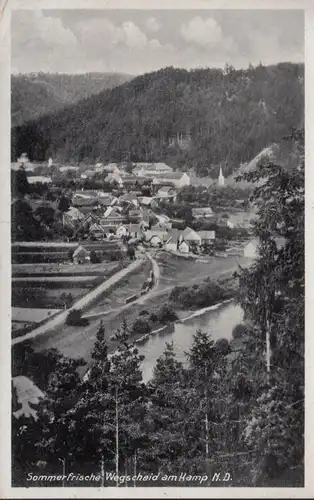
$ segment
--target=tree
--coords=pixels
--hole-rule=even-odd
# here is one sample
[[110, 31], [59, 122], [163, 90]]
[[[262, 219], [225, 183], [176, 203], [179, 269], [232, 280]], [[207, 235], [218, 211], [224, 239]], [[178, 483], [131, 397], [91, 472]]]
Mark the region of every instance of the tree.
[[85, 361], [81, 359], [73, 359], [61, 357], [57, 363], [55, 371], [51, 374], [47, 388], [46, 387], [45, 397], [38, 407], [38, 421], [40, 425], [40, 433], [37, 439], [37, 455], [38, 459], [45, 459], [52, 466], [54, 471], [58, 471], [60, 466], [57, 459], [66, 460], [67, 464], [74, 468], [82, 465], [79, 463], [80, 451], [80, 439], [76, 429], [77, 423], [81, 418], [76, 406], [81, 399], [82, 384], [80, 377], [77, 371], [78, 367], [85, 365]]
[[[302, 481], [303, 451], [304, 377], [304, 131], [294, 131], [289, 140], [293, 143], [292, 154], [293, 164], [289, 170], [279, 165], [264, 161], [244, 177], [255, 182], [264, 180], [253, 192], [252, 200], [257, 206], [257, 218], [253, 227], [254, 235], [259, 238], [259, 254], [253, 266], [248, 270], [242, 270], [240, 274], [240, 302], [245, 312], [246, 318], [252, 323], [259, 341], [264, 346], [264, 356], [263, 363], [266, 380], [256, 380], [260, 390], [259, 399], [247, 417], [247, 426], [244, 432], [245, 442], [252, 444], [253, 438], [264, 445], [256, 456], [255, 467], [255, 480], [257, 484], [271, 484], [284, 473], [297, 467], [299, 472], [299, 481]], [[289, 454], [283, 452], [289, 445]]]
[[82, 311], [79, 309], [72, 309], [68, 314], [66, 320], [66, 324], [73, 326], [85, 326], [88, 324], [88, 320], [86, 318], [82, 318]]
[[18, 171], [11, 171], [11, 181], [12, 193], [14, 196], [18, 196], [23, 197], [30, 192], [30, 188], [27, 177], [24, 167], [21, 166]]
[[54, 221], [55, 211], [52, 207], [41, 206], [36, 209], [34, 214], [36, 218], [40, 221], [40, 223], [49, 228], [53, 225]]
[[64, 196], [61, 196], [59, 200], [58, 206], [58, 210], [62, 211], [60, 212], [65, 212], [69, 209], [70, 205], [70, 203], [69, 199]]

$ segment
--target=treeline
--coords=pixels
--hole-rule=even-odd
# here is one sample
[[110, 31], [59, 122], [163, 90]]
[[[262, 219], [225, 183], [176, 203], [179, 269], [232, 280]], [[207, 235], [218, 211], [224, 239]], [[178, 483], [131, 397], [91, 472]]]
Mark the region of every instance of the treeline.
[[[30, 471], [43, 474], [60, 472], [62, 460], [68, 472], [99, 472], [99, 483], [108, 486], [119, 484], [119, 480], [109, 482], [104, 471], [117, 471], [122, 483], [124, 475], [148, 474], [180, 475], [183, 470], [188, 474], [208, 477], [202, 486], [223, 486], [227, 483], [212, 482], [213, 474], [228, 472], [233, 480], [227, 485], [238, 486], [294, 487], [303, 485], [304, 479], [304, 193], [304, 132], [296, 132], [293, 137], [299, 149], [298, 161], [290, 172], [277, 165], [265, 162], [244, 177], [253, 182], [265, 181], [254, 190], [253, 196], [258, 216], [254, 226], [254, 236], [259, 239], [259, 255], [251, 268], [239, 271], [238, 301], [243, 308], [245, 325], [235, 328], [231, 343], [224, 339], [214, 342], [206, 332], [196, 332], [185, 365], [177, 360], [172, 345], [168, 345], [156, 364], [152, 379], [146, 382], [142, 380], [141, 366], [142, 358], [134, 345], [126, 322], [116, 334], [117, 351], [109, 358], [104, 327], [100, 325], [91, 357], [88, 375], [82, 379], [77, 370], [85, 362], [65, 358], [53, 351], [48, 357], [51, 375], [46, 376], [45, 398], [39, 405], [37, 419], [13, 418], [13, 485], [26, 485], [26, 473]], [[160, 481], [151, 483], [136, 482], [135, 486], [179, 486]], [[21, 366], [26, 370], [28, 353], [19, 352]], [[37, 367], [36, 376], [42, 382], [44, 375]], [[13, 400], [15, 412], [17, 405], [16, 396]], [[181, 486], [192, 486], [182, 481]]]
[[13, 126], [21, 125], [25, 122], [31, 120], [36, 119], [45, 114], [55, 112], [69, 105], [98, 93], [106, 89], [110, 89], [123, 83], [132, 78], [128, 75], [112, 73], [90, 73], [77, 75], [45, 73], [11, 75], [11, 117]]
[[[199, 175], [218, 174], [218, 164], [224, 163], [224, 174], [228, 175], [238, 168], [240, 163], [249, 161], [265, 147], [279, 139], [294, 127], [302, 126], [304, 111], [304, 68], [302, 64], [282, 63], [275, 66], [251, 66], [245, 70], [236, 70], [230, 66], [225, 69], [197, 69], [189, 71], [170, 67], [137, 77], [132, 80], [110, 90], [104, 91], [60, 112], [12, 129], [12, 160], [25, 151], [31, 159], [46, 160], [51, 156], [62, 162], [105, 161], [165, 161], [177, 168], [194, 168]], [[186, 138], [188, 146], [183, 148], [175, 141], [178, 135]]]

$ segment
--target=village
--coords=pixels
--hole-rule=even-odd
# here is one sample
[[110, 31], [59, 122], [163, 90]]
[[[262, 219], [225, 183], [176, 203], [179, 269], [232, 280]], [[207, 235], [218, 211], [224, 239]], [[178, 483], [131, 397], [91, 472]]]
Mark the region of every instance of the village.
[[[11, 168], [25, 170], [30, 186], [41, 186], [50, 192], [63, 181], [63, 189], [59, 190], [59, 197], [66, 197], [68, 206], [60, 214], [63, 231], [63, 242], [78, 242], [73, 254], [73, 263], [97, 262], [102, 255], [98, 252], [92, 252], [85, 248], [88, 242], [102, 242], [101, 249], [110, 248], [129, 252], [129, 256], [135, 256], [134, 249], [141, 247], [160, 249], [192, 258], [203, 255], [223, 254], [243, 247], [243, 242], [249, 240], [249, 217], [239, 220], [233, 219], [234, 212], [246, 214], [242, 207], [245, 200], [237, 200], [239, 209], [228, 212], [220, 207], [197, 206], [197, 202], [191, 204], [191, 217], [171, 217], [164, 212], [163, 207], [170, 208], [175, 205], [181, 192], [192, 184], [191, 175], [187, 172], [175, 171], [164, 163], [135, 163], [130, 169], [128, 165], [112, 163], [105, 165], [98, 163], [92, 168], [85, 169], [80, 166], [61, 166], [53, 163], [51, 158], [46, 165], [31, 164], [25, 154]], [[34, 210], [56, 208], [56, 202], [49, 201], [46, 197], [34, 193], [26, 197]], [[225, 180], [221, 168], [216, 184], [222, 191], [225, 187]], [[256, 244], [253, 242], [244, 250], [244, 254], [254, 253]], [[106, 192], [100, 188], [102, 184], [106, 184]], [[45, 172], [45, 175], [37, 175], [38, 171]], [[47, 175], [50, 169], [53, 175]], [[214, 230], [218, 226], [221, 231]], [[195, 224], [200, 228], [195, 230]], [[70, 184], [70, 188], [64, 187]]]

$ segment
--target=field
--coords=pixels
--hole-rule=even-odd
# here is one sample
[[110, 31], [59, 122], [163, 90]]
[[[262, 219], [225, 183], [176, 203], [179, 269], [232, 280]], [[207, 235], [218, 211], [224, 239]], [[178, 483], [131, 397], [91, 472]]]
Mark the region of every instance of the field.
[[12, 307], [43, 309], [58, 309], [64, 307], [64, 302], [61, 298], [62, 293], [71, 296], [71, 300], [74, 301], [80, 298], [107, 278], [111, 276], [121, 268], [121, 264], [116, 262], [105, 262], [98, 264], [81, 264], [77, 265], [69, 264], [62, 265], [58, 264], [16, 264], [12, 266]]
[[89, 264], [91, 263], [76, 265], [68, 263], [64, 264], [58, 263], [50, 263], [38, 264], [34, 263], [26, 264], [12, 264], [12, 277], [26, 277], [33, 276], [31, 277], [52, 276], [89, 276], [93, 275], [104, 276], [108, 275], [118, 269], [120, 265], [115, 262], [103, 262], [96, 264]]
[[230, 255], [224, 258], [214, 257], [209, 257], [207, 262], [198, 262], [194, 260], [189, 260], [174, 256], [164, 253], [160, 253], [157, 259], [161, 270], [160, 288], [160, 292], [165, 292], [175, 286], [187, 286], [194, 283], [198, 283], [208, 277], [214, 279], [220, 278], [229, 275], [238, 269], [238, 264], [245, 267], [251, 263], [251, 260], [237, 255]]

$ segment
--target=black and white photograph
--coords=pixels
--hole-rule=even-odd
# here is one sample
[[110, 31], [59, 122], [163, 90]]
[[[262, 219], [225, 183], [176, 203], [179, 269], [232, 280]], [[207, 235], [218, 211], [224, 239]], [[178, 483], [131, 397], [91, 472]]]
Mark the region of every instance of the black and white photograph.
[[305, 325], [305, 260], [304, 256], [305, 174], [305, 17], [302, 9], [205, 9], [195, 9], [191, 8], [17, 9], [11, 11], [10, 85], [11, 127], [10, 149], [11, 229], [11, 451], [11, 488], [70, 488], [119, 488], [119, 495], [127, 496], [130, 488], [295, 488], [304, 489]]

